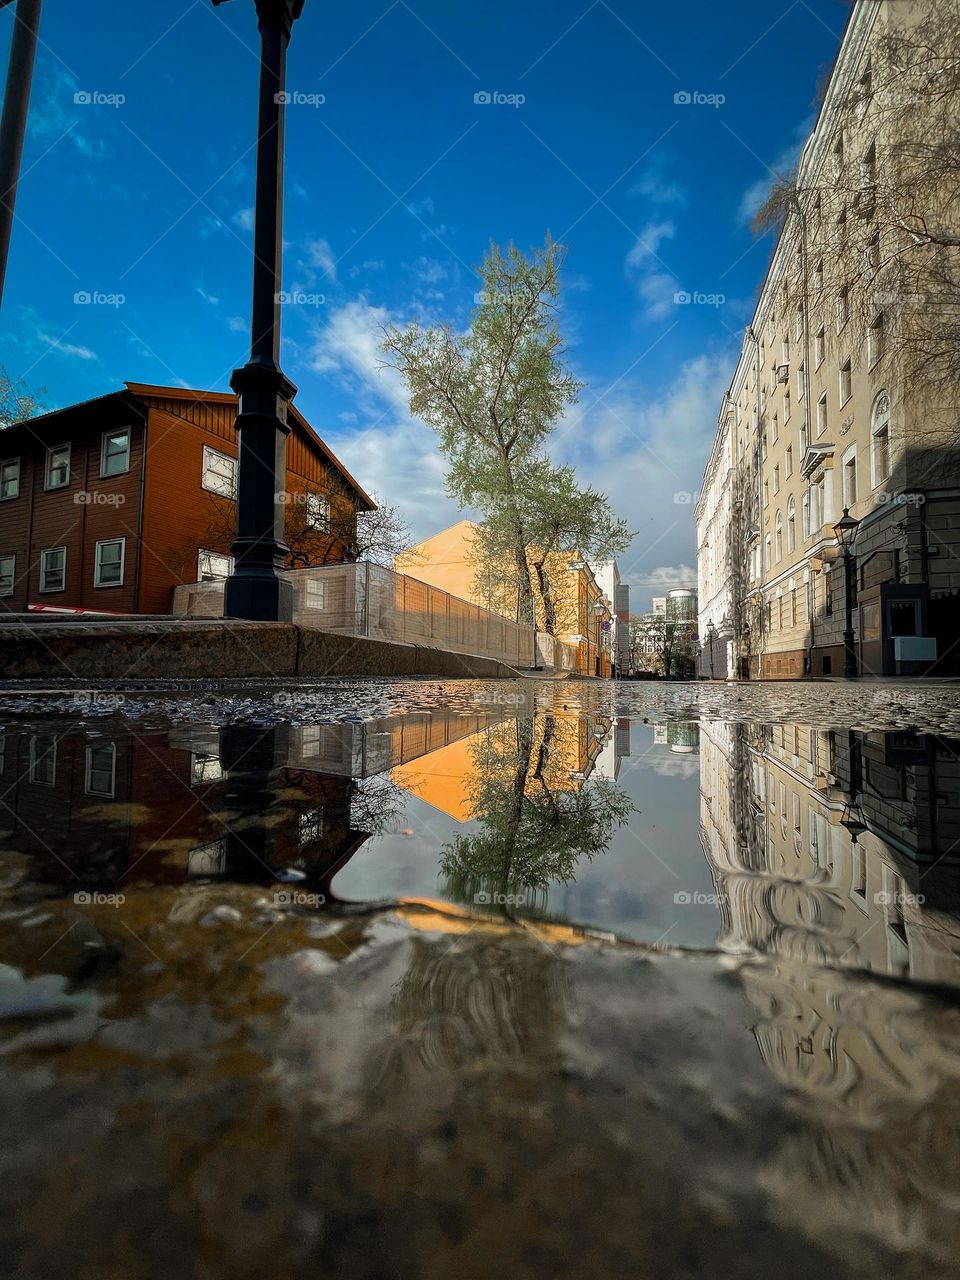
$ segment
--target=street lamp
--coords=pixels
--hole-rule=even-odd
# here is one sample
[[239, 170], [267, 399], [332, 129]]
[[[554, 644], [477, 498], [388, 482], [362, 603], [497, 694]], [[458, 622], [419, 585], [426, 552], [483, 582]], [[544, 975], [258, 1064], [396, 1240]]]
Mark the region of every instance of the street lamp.
[[[251, 354], [247, 364], [233, 373], [230, 385], [239, 398], [238, 433], [237, 537], [233, 545], [234, 568], [225, 585], [224, 617], [271, 621], [293, 621], [293, 588], [283, 572], [288, 549], [284, 542], [285, 454], [289, 425], [287, 408], [298, 390], [280, 369], [280, 308], [281, 304], [284, 113], [287, 51], [294, 21], [302, 14], [304, 0], [255, 0], [261, 41], [255, 211]], [[228, 0], [212, 0], [215, 6]]]
[[[16, 5], [2, 115], [0, 119], [0, 300], [2, 295], [12, 229], [17, 188], [19, 180], [41, 12], [41, 0], [16, 0]], [[13, 0], [0, 0], [0, 9], [8, 7]]]
[[833, 526], [836, 539], [842, 553], [844, 572], [845, 604], [845, 626], [843, 634], [844, 652], [844, 663], [843, 674], [844, 678], [855, 678], [857, 674], [857, 664], [854, 646], [853, 615], [854, 584], [853, 579], [853, 553], [852, 549], [860, 522], [849, 515], [849, 510], [845, 506], [841, 519]]

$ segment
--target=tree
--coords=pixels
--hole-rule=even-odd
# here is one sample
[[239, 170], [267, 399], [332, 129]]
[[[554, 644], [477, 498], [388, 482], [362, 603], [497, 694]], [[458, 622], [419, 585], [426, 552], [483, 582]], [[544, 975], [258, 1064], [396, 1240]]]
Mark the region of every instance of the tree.
[[530, 541], [524, 522], [520, 490], [525, 467], [536, 457], [556, 421], [577, 396], [581, 385], [563, 366], [564, 345], [556, 318], [563, 250], [550, 239], [527, 257], [510, 243], [505, 252], [492, 243], [480, 269], [482, 291], [468, 331], [460, 335], [449, 324], [426, 329], [415, 321], [403, 329], [392, 327], [385, 332], [382, 348], [402, 377], [410, 393], [410, 410], [435, 430], [448, 465], [447, 489], [463, 506], [476, 508], [509, 531], [509, 550], [518, 582], [518, 620], [534, 620], [532, 575], [526, 554]]
[[31, 392], [24, 379], [11, 377], [5, 367], [0, 364], [0, 430], [38, 415], [44, 411], [46, 407], [39, 398], [46, 392], [42, 387], [37, 393]]
[[471, 790], [472, 811], [480, 827], [479, 833], [458, 836], [441, 851], [441, 869], [450, 892], [468, 902], [476, 902], [478, 894], [510, 896], [529, 908], [534, 894], [543, 900], [552, 883], [572, 882], [580, 859], [591, 860], [607, 850], [615, 828], [625, 824], [634, 806], [624, 792], [608, 779], [592, 779], [571, 787], [568, 771], [569, 756], [560, 740], [564, 723], [579, 735], [579, 718], [548, 715], [503, 723], [479, 737], [472, 747], [476, 775]]
[[[614, 515], [606, 496], [589, 486], [581, 488], [571, 467], [554, 465], [547, 457], [539, 456], [529, 460], [517, 485], [516, 506], [527, 538], [526, 557], [539, 601], [536, 623], [552, 636], [559, 630], [577, 631], [577, 618], [558, 618], [557, 577], [568, 575], [570, 556], [601, 562], [628, 547], [632, 537], [625, 522]], [[514, 533], [513, 512], [503, 507], [490, 514], [479, 527], [474, 552], [476, 590], [486, 598], [500, 594], [501, 605], [517, 593], [517, 580], [510, 555]]]

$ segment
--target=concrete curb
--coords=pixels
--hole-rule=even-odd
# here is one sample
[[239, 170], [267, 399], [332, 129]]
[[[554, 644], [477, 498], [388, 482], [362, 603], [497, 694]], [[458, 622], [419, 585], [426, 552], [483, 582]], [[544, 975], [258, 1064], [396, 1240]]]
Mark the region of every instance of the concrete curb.
[[80, 680], [204, 679], [221, 681], [237, 678], [310, 676], [336, 678], [380, 677], [519, 678], [516, 670], [494, 659], [426, 647], [320, 632], [291, 624], [244, 622], [159, 622], [117, 623], [10, 625], [0, 628], [0, 673], [5, 680], [37, 679]]

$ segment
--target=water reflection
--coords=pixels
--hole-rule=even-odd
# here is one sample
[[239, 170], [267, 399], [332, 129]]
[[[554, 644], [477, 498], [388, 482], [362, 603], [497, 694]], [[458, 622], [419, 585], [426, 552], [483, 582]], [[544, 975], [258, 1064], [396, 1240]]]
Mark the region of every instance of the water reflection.
[[820, 732], [800, 725], [759, 726], [705, 725], [701, 740], [701, 841], [716, 884], [721, 917], [718, 945], [733, 952], [757, 951], [806, 964], [836, 964], [927, 981], [960, 983], [960, 882], [956, 868], [960, 860], [959, 744], [928, 735], [897, 733]]

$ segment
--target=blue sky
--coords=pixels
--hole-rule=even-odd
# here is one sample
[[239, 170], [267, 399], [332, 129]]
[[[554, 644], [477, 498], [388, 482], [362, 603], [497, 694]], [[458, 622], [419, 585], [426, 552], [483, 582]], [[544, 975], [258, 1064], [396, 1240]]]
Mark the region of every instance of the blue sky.
[[[610, 495], [637, 535], [622, 565], [641, 606], [656, 588], [684, 584], [696, 559], [691, 505], [674, 496], [696, 493], [717, 415], [771, 246], [751, 238], [748, 215], [776, 169], [790, 162], [810, 127], [817, 76], [836, 51], [848, 9], [840, 0], [700, 0], [653, 6], [598, 0], [452, 5], [433, 0], [357, 0], [348, 7], [307, 0], [290, 53], [284, 284], [297, 300], [284, 308], [283, 366], [300, 388], [297, 404], [367, 488], [400, 505], [418, 536], [456, 520], [429, 429], [409, 417], [402, 388], [380, 365], [376, 339], [382, 323], [413, 316], [465, 325], [477, 287], [475, 267], [491, 238], [530, 247], [550, 232], [567, 246], [563, 319], [572, 365], [587, 386], [576, 409], [557, 431], [552, 452]], [[47, 4], [0, 333], [0, 360], [57, 405], [101, 394], [127, 380], [226, 389], [230, 372], [247, 355], [257, 40], [252, 0], [237, 0], [214, 11], [209, 0], [92, 0], [88, 5]], [[0, 13], [0, 53], [5, 65], [13, 14]], [[678, 291], [713, 299], [678, 304]], [[484, 93], [512, 100], [475, 102]]]

